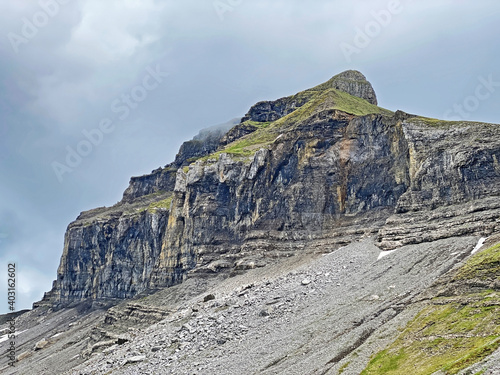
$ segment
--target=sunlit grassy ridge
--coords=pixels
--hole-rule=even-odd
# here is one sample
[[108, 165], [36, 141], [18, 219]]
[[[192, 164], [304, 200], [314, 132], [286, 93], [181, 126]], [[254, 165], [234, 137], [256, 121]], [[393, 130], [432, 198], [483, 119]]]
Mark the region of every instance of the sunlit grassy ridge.
[[497, 124], [493, 124], [481, 122], [465, 121], [466, 120], [458, 121], [452, 121], [418, 116], [412, 118], [406, 121], [413, 122], [419, 122], [434, 128], [443, 128], [445, 129], [454, 127], [475, 126], [498, 126]]
[[500, 280], [500, 243], [477, 254], [469, 260], [465, 266], [459, 271], [455, 277], [456, 280], [479, 279], [483, 280], [492, 279]]
[[253, 155], [257, 150], [270, 144], [282, 133], [293, 128], [312, 116], [325, 110], [334, 109], [358, 116], [362, 116], [372, 114], [379, 114], [392, 115], [392, 112], [372, 104], [365, 100], [335, 89], [327, 89], [322, 91], [315, 89], [307, 90], [292, 97], [306, 97], [310, 100], [305, 104], [286, 116], [283, 117], [276, 121], [264, 123], [248, 122], [258, 127], [258, 130], [239, 139], [229, 144], [223, 149], [201, 159], [206, 160], [216, 158], [222, 153], [226, 153], [236, 157], [240, 157], [244, 158]]
[[165, 199], [149, 204], [148, 208], [146, 209], [149, 211], [155, 211], [159, 209], [164, 209], [169, 210], [171, 206], [173, 198], [173, 194], [171, 195]]
[[[456, 297], [450, 298], [435, 298], [430, 306], [423, 309], [407, 326], [400, 336], [386, 349], [374, 356], [362, 375], [386, 374], [391, 375], [403, 374], [428, 375], [440, 370], [447, 374], [455, 374], [471, 365], [480, 361], [500, 347], [500, 292], [492, 290], [485, 290], [481, 292], [465, 294], [459, 302]], [[500, 275], [500, 243], [474, 256], [456, 274], [454, 281], [480, 279], [498, 279]]]
[[435, 127], [444, 127], [457, 126], [455, 125], [462, 123], [459, 121], [447, 121], [433, 118], [423, 117], [416, 117], [409, 121], [418, 121], [430, 126]]

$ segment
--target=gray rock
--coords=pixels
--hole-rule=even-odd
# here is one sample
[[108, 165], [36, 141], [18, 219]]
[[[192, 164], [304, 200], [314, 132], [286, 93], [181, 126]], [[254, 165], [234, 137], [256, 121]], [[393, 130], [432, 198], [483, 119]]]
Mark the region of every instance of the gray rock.
[[146, 358], [146, 356], [144, 355], [136, 355], [138, 356], [133, 356], [126, 359], [124, 363], [125, 365], [128, 364], [132, 364], [144, 361]]
[[265, 317], [270, 316], [273, 312], [274, 311], [273, 307], [269, 306], [259, 312], [259, 316]]
[[36, 343], [33, 349], [34, 350], [36, 351], [41, 350], [45, 348], [49, 345], [49, 341], [48, 340], [44, 338]]
[[366, 100], [372, 104], [377, 105], [377, 98], [374, 90], [371, 84], [367, 81], [365, 76], [358, 71], [353, 70], [349, 70], [342, 73], [332, 78], [329, 82], [331, 83], [331, 87], [345, 92], [349, 94]]
[[215, 300], [215, 296], [213, 294], [209, 294], [205, 296], [203, 300], [205, 303], [210, 301]]
[[235, 119], [223, 124], [201, 130], [200, 133], [191, 140], [182, 144], [174, 162], [163, 168], [159, 168], [150, 174], [138, 177], [132, 177], [129, 186], [125, 191], [123, 195], [123, 201], [130, 203], [138, 198], [163, 191], [170, 191], [174, 190], [176, 179], [176, 171], [180, 168], [189, 164], [191, 159], [205, 156], [216, 150], [219, 146], [221, 140], [230, 129], [239, 123], [239, 119]]

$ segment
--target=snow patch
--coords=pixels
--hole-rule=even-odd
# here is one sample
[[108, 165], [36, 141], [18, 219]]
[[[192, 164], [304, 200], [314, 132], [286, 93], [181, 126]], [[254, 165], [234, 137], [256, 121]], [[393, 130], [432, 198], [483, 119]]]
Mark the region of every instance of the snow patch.
[[[9, 338], [9, 334], [5, 334], [7, 335], [0, 336], [0, 343], [7, 341]], [[15, 332], [15, 336], [16, 336], [28, 330], [22, 330], [24, 331]]]
[[480, 238], [476, 246], [472, 251], [471, 254], [475, 254], [483, 245], [486, 240], [488, 239], [483, 237], [481, 238]]
[[398, 249], [394, 250], [388, 251], [381, 251], [381, 253], [379, 255], [377, 260], [379, 260], [388, 255], [393, 253], [397, 251]]

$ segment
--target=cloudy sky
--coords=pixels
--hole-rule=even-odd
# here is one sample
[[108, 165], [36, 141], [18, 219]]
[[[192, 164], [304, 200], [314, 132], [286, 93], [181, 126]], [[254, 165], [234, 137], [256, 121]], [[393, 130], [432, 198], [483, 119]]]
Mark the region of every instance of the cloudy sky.
[[0, 5], [0, 283], [0, 314], [7, 311], [6, 282], [7, 262], [16, 262], [18, 270], [18, 309], [27, 308], [51, 288], [62, 251], [66, 226], [82, 211], [101, 206], [109, 206], [120, 200], [131, 176], [144, 174], [173, 160], [179, 145], [203, 128], [241, 116], [257, 101], [282, 97], [316, 85], [347, 69], [357, 69], [364, 73], [374, 86], [381, 106], [437, 118], [474, 120], [500, 123], [500, 51], [498, 39], [500, 32], [500, 3], [496, 0], [355, 0], [219, 0], [1, 0]]

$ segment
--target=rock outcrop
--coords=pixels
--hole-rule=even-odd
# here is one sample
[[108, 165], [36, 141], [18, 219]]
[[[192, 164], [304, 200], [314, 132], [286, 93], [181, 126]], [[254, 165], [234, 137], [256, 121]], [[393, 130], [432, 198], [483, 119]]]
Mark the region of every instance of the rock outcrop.
[[347, 93], [353, 96], [358, 97], [364, 99], [370, 103], [376, 105], [378, 104], [376, 95], [371, 83], [367, 81], [365, 76], [358, 71], [350, 70], [333, 77], [330, 81], [326, 82], [333, 88]]
[[322, 252], [326, 245], [339, 247], [363, 236], [376, 236], [378, 245], [385, 249], [462, 235], [486, 235], [500, 228], [500, 136], [500, 126], [491, 124], [464, 122], [447, 122], [410, 115], [400, 111], [395, 113], [376, 106], [377, 100], [372, 87], [361, 73], [349, 70], [316, 87], [286, 98], [255, 104], [236, 127], [200, 137], [184, 144], [174, 162], [146, 176], [133, 178], [120, 203], [110, 208], [102, 208], [84, 213], [68, 227], [63, 254], [54, 287], [41, 302], [61, 306], [88, 299], [119, 299], [131, 297], [147, 290], [181, 283], [188, 273], [207, 275], [224, 272], [229, 275], [268, 264], [276, 259], [306, 252]]
[[409, 149], [409, 164], [410, 184], [407, 190], [399, 199], [395, 208], [395, 214], [389, 218], [386, 224], [379, 234], [380, 246], [385, 249], [392, 249], [406, 244], [433, 241], [442, 238], [476, 233], [491, 234], [499, 227], [500, 207], [500, 187], [499, 183], [500, 169], [499, 158], [498, 125], [467, 122], [445, 122], [426, 119], [413, 119], [402, 122]]
[[239, 120], [232, 120], [226, 123], [202, 130], [200, 133], [191, 140], [183, 143], [174, 161], [163, 168], [159, 168], [155, 170], [150, 174], [138, 177], [132, 177], [129, 186], [125, 191], [123, 195], [123, 202], [130, 202], [139, 197], [161, 192], [165, 192], [172, 191], [175, 185], [175, 176], [178, 169], [190, 164], [192, 161], [209, 154], [216, 150], [225, 134], [232, 128], [239, 123]]

